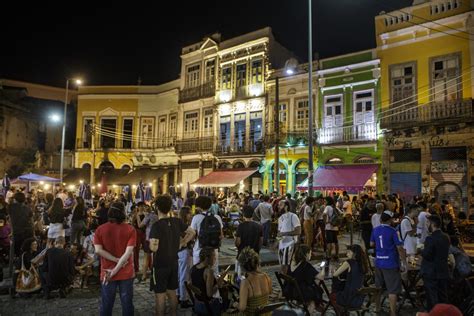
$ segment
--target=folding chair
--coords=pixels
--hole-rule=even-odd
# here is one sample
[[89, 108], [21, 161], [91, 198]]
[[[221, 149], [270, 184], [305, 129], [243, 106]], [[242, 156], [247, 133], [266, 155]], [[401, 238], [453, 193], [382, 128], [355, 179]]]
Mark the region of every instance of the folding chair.
[[[299, 308], [303, 310], [306, 315], [310, 315], [308, 308], [310, 302], [306, 302], [299, 286], [295, 279], [287, 275], [283, 274], [279, 272], [275, 272], [276, 277], [286, 301], [290, 307], [295, 308]], [[285, 290], [288, 286], [296, 291], [295, 298], [290, 295], [285, 295]], [[331, 303], [331, 302], [322, 300], [324, 305]]]
[[[194, 305], [193, 310], [198, 316], [205, 316], [207, 315], [214, 316], [213, 312], [211, 308], [209, 300], [208, 301], [207, 296], [203, 295], [202, 294], [201, 290], [193, 285], [187, 282], [185, 282], [185, 286], [189, 296], [193, 304]], [[199, 314], [195, 309], [197, 299], [195, 298], [198, 297], [203, 298], [198, 301], [201, 301], [205, 305], [207, 313], [205, 314]]]
[[261, 307], [258, 309], [256, 315], [263, 315], [267, 313], [273, 312], [275, 310], [279, 308], [285, 304], [284, 302], [279, 302], [277, 303], [269, 304]]

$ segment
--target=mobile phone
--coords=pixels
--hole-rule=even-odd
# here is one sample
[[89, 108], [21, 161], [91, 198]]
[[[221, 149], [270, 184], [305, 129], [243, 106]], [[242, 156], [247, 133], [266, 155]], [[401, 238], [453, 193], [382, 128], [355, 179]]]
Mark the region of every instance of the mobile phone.
[[324, 268], [326, 264], [325, 260], [324, 262], [323, 260], [320, 265], [321, 268]]

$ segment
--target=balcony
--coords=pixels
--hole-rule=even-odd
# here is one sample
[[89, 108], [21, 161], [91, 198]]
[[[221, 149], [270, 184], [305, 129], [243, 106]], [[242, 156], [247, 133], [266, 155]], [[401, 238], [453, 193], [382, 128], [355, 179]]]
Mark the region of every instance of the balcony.
[[179, 95], [179, 103], [189, 102], [191, 101], [201, 99], [199, 98], [213, 97], [215, 93], [215, 83], [213, 82], [209, 82], [199, 86], [190, 88], [186, 88], [182, 90], [180, 90]]
[[364, 142], [377, 141], [377, 123], [368, 123], [359, 125], [339, 127], [324, 128], [320, 128], [318, 134], [318, 144], [334, 144], [341, 143]]
[[176, 141], [175, 150], [177, 154], [197, 153], [208, 152], [212, 152], [213, 150], [215, 138], [213, 137], [195, 137], [197, 138], [182, 139]]
[[[279, 144], [283, 146], [308, 146], [308, 131], [290, 131], [286, 132], [281, 130], [279, 137]], [[266, 134], [265, 139], [266, 148], [270, 148], [274, 147], [275, 141], [275, 134]], [[316, 145], [316, 128], [313, 134], [313, 145]]]
[[[161, 149], [174, 148], [176, 141], [176, 137], [167, 137], [158, 139], [142, 140], [138, 142], [136, 141], [124, 141], [120, 139], [115, 139], [115, 146], [107, 147], [105, 148], [101, 146], [100, 137], [96, 137], [95, 144], [95, 150], [118, 151], [125, 151], [135, 149]], [[81, 150], [92, 150], [91, 138], [87, 139], [78, 138], [76, 141], [76, 149]]]
[[262, 96], [264, 93], [264, 87], [262, 83], [256, 83], [254, 84], [246, 85], [234, 88], [236, 90], [228, 89], [224, 89], [219, 91], [218, 102], [225, 103], [234, 100], [240, 100], [252, 98]]
[[382, 114], [381, 124], [381, 128], [386, 128], [391, 129], [412, 127], [425, 125], [440, 124], [451, 124], [472, 121], [473, 119], [473, 106], [472, 99], [467, 99], [449, 102], [433, 102], [417, 106], [409, 106], [389, 109]]
[[250, 140], [247, 142], [240, 143], [236, 142], [231, 146], [229, 141], [223, 140], [218, 140], [214, 152], [217, 156], [223, 156], [228, 155], [228, 156], [244, 154], [264, 154], [264, 147], [263, 140], [256, 140], [258, 141]]

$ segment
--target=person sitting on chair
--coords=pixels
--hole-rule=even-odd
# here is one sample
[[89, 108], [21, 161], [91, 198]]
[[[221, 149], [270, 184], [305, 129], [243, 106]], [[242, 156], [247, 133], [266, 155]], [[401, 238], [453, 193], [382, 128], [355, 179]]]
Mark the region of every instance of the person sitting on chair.
[[355, 244], [347, 247], [347, 256], [348, 260], [344, 261], [340, 267], [333, 273], [333, 285], [331, 299], [336, 306], [347, 308], [356, 308], [361, 306], [364, 300], [364, 296], [359, 294], [358, 290], [363, 287], [364, 276], [368, 271], [367, 257], [361, 246]]
[[[239, 301], [234, 303], [234, 307], [240, 311], [244, 315], [256, 315], [259, 308], [260, 308], [268, 304], [269, 300], [269, 296], [272, 291], [272, 283], [270, 277], [265, 273], [260, 271], [260, 266], [259, 255], [251, 247], [246, 247], [239, 253], [238, 260], [239, 264], [245, 273], [245, 279], [243, 279], [240, 285], [239, 296]], [[260, 314], [263, 315], [270, 315], [268, 314]]]
[[[302, 244], [296, 247], [293, 260], [288, 273], [290, 277], [294, 278], [299, 287], [305, 303], [309, 303], [308, 311], [313, 312], [322, 302], [322, 297], [323, 293], [317, 284], [317, 280], [324, 280], [324, 269], [320, 272], [309, 262], [311, 258], [311, 249], [307, 244]], [[288, 295], [293, 298], [298, 298], [297, 291], [288, 284], [285, 290], [285, 295]]]
[[223, 302], [220, 298], [219, 290], [223, 285], [226, 272], [221, 275], [220, 277], [216, 278], [214, 272], [214, 268], [216, 257], [216, 253], [214, 249], [210, 247], [205, 247], [200, 250], [199, 256], [200, 262], [191, 268], [191, 284], [195, 287], [200, 290], [200, 295], [196, 295], [196, 300], [194, 310], [198, 315], [209, 315], [205, 305], [205, 301], [209, 301], [209, 304], [212, 311], [213, 315], [221, 315], [222, 311], [226, 310], [229, 304], [228, 302]]

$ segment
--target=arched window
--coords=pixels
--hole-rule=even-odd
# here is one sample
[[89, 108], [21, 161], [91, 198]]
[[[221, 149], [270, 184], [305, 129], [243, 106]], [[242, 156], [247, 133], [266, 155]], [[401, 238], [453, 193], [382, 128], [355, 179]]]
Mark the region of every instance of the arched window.
[[129, 170], [132, 168], [128, 165], [126, 164], [122, 166], [121, 169], [124, 170]]
[[241, 169], [245, 168], [245, 164], [243, 162], [237, 161], [238, 162], [234, 162], [233, 167], [235, 169]]
[[354, 163], [361, 164], [370, 164], [375, 163], [375, 161], [372, 157], [368, 156], [362, 156], [354, 160]]
[[81, 168], [86, 170], [90, 170], [91, 168], [91, 164], [89, 163], [84, 163]]
[[298, 164], [295, 168], [295, 181], [296, 185], [298, 185], [302, 183], [308, 176], [308, 164], [306, 161], [302, 161], [298, 163]]
[[248, 166], [250, 168], [259, 168], [260, 166], [260, 162], [255, 160], [254, 160], [250, 162]]
[[[281, 162], [280, 161], [279, 170], [280, 180], [286, 180], [287, 170], [286, 171], [286, 166]], [[271, 172], [273, 176], [274, 174], [274, 163], [271, 168]]]
[[334, 158], [328, 159], [326, 162], [326, 164], [341, 164], [343, 163], [342, 159], [335, 157]]
[[232, 166], [229, 162], [225, 161], [221, 162], [218, 165], [218, 169], [231, 169], [232, 167]]

